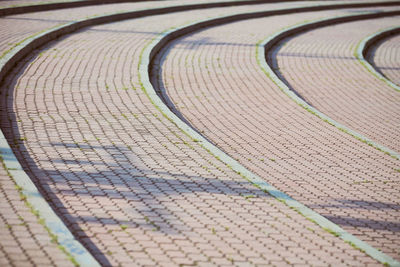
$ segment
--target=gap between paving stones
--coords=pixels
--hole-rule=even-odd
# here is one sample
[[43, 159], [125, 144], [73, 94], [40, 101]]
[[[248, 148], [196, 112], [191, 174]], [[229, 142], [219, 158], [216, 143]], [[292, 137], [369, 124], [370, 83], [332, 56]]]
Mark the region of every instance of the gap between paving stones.
[[372, 140], [356, 132], [326, 115], [307, 103], [285, 84], [271, 68], [271, 62], [269, 62], [266, 51], [270, 51], [280, 43], [284, 39], [295, 34], [298, 34], [318, 27], [322, 27], [334, 24], [342, 23], [359, 20], [363, 20], [391, 16], [400, 15], [400, 11], [391, 11], [392, 12], [367, 13], [356, 15], [348, 15], [308, 22], [292, 26], [293, 27], [286, 28], [270, 36], [266, 39], [258, 43], [258, 61], [263, 70], [269, 78], [273, 80], [276, 85], [287, 95], [294, 101], [308, 111], [317, 116], [326, 122], [334, 126], [344, 132], [351, 135], [357, 139], [391, 156], [396, 159], [400, 159], [400, 153], [375, 142]]
[[[151, 66], [156, 54], [160, 52], [166, 44], [180, 36], [196, 31], [202, 28], [255, 17], [256, 16], [266, 16], [271, 15], [270, 12], [260, 12], [258, 13], [246, 14], [224, 17], [192, 23], [177, 29], [172, 29], [161, 34], [150, 42], [142, 52], [139, 67], [139, 77], [142, 84], [142, 88], [151, 100], [154, 105], [163, 113], [165, 117], [174, 123], [186, 134], [201, 145], [217, 159], [222, 161], [229, 166], [233, 170], [259, 188], [270, 194], [318, 225], [328, 232], [339, 237], [383, 264], [393, 266], [400, 266], [399, 262], [389, 256], [374, 248], [347, 232], [339, 226], [328, 220], [324, 217], [305, 206], [266, 182], [258, 176], [250, 171], [210, 142], [191, 127], [182, 121], [178, 116], [173, 113], [159, 96], [156, 90], [150, 81]], [[354, 17], [358, 18], [382, 16], [398, 12], [385, 12], [385, 14], [380, 15], [373, 13], [358, 15], [346, 16], [335, 18], [335, 21], [343, 19], [344, 22]], [[301, 12], [302, 10], [297, 9], [296, 12]], [[289, 89], [289, 93], [294, 93]], [[265, 46], [257, 46], [262, 48]], [[261, 52], [258, 52], [259, 57]], [[285, 10], [290, 12], [289, 9]]]
[[[207, 4], [201, 4], [167, 7], [129, 12], [123, 12], [110, 15], [99, 16], [70, 23], [40, 33], [23, 41], [0, 60], [0, 80], [4, 78], [7, 72], [21, 59], [33, 50], [58, 37], [88, 26], [139, 17], [195, 9], [243, 4], [250, 4], [246, 1], [238, 1], [236, 2], [222, 2]], [[87, 266], [95, 266], [99, 265], [75, 239], [59, 218], [55, 214], [44, 200], [18, 162], [2, 133], [1, 135], [1, 154], [4, 159], [4, 164], [17, 183], [22, 189], [22, 193], [27, 196], [27, 200], [34, 208], [39, 210], [40, 216], [45, 218], [45, 225], [58, 236], [59, 243], [74, 257], [78, 263]], [[268, 192], [279, 200], [298, 211], [310, 220], [319, 222], [318, 224], [329, 231], [333, 232], [349, 242], [359, 247], [365, 243], [363, 243], [323, 217], [304, 206], [257, 177], [195, 132], [171, 113], [151, 87], [149, 97], [157, 108], [162, 108], [163, 112], [169, 112], [172, 120], [187, 134], [192, 138], [197, 136], [200, 143], [217, 158], [221, 160], [238, 173], [258, 187]], [[173, 31], [164, 34], [170, 39], [208, 25], [224, 23], [231, 21], [263, 16], [293, 13], [301, 11], [314, 11], [347, 7], [363, 7], [393, 5], [400, 4], [391, 0], [386, 2], [359, 3], [311, 6], [303, 8], [289, 9], [243, 14], [214, 19], [207, 22], [199, 23], [193, 28], [184, 26], [179, 33]], [[394, 265], [398, 262], [377, 251], [373, 256], [380, 261]], [[140, 67], [145, 71], [142, 76], [148, 75], [148, 62], [145, 58]], [[153, 57], [156, 51], [148, 45], [144, 53], [149, 52], [149, 56]], [[376, 251], [367, 245], [366, 249], [367, 255], [370, 250]], [[159, 49], [163, 43], [159, 43], [155, 40], [152, 44], [157, 43]], [[272, 2], [274, 1], [251, 1], [259, 3]], [[148, 82], [143, 82], [144, 86], [152, 85]], [[166, 39], [161, 38], [165, 43]]]
[[369, 36], [364, 39], [360, 42], [356, 48], [355, 55], [361, 64], [371, 73], [379, 79], [387, 84], [395, 90], [400, 92], [400, 86], [394, 83], [380, 72], [380, 71], [375, 68], [373, 63], [369, 61], [367, 56], [371, 48], [379, 41], [392, 35], [399, 34], [400, 32], [400, 27], [393, 27], [386, 29], [384, 29]]

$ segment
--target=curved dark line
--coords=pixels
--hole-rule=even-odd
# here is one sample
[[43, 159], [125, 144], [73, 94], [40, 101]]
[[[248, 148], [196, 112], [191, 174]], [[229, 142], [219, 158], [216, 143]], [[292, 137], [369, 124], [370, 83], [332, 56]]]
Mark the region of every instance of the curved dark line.
[[[213, 141], [209, 139], [205, 136], [188, 121], [180, 111], [176, 107], [172, 100], [169, 97], [166, 91], [163, 81], [159, 78], [162, 77], [161, 72], [159, 66], [161, 66], [163, 61], [165, 60], [162, 55], [161, 50], [154, 58], [152, 62], [149, 65], [150, 80], [155, 89], [158, 96], [171, 111], [181, 120], [186, 124], [194, 131], [205, 138], [206, 140], [214, 145], [217, 145]], [[154, 62], [159, 62], [155, 65]]]
[[377, 45], [375, 44], [383, 39], [384, 39], [393, 35], [400, 34], [400, 27], [392, 29], [385, 31], [384, 31], [376, 35], [372, 38], [367, 41], [362, 52], [362, 54], [366, 59], [369, 53], [372, 48], [372, 46]]
[[373, 58], [371, 54], [371, 50], [375, 47], [379, 46], [381, 44], [377, 44], [381, 41], [392, 36], [400, 34], [400, 26], [395, 28], [380, 32], [379, 34], [375, 35], [366, 42], [361, 53], [365, 60], [367, 62], [373, 67], [376, 72], [380, 74], [385, 78], [390, 81], [394, 84], [396, 84], [387, 77], [381, 70], [382, 68], [377, 67], [373, 60]]

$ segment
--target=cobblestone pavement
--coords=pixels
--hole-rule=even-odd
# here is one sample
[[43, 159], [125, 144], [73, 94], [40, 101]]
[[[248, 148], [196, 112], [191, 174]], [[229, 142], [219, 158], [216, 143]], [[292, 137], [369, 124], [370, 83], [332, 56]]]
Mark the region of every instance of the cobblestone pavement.
[[[208, 29], [180, 39], [172, 43], [162, 58], [160, 85], [173, 102], [179, 113], [214, 143], [251, 170], [278, 188], [315, 210], [360, 238], [396, 258], [400, 259], [399, 224], [400, 208], [399, 165], [398, 161], [342, 132], [303, 109], [288, 98], [277, 87], [261, 70], [256, 57], [256, 43], [283, 28], [305, 21], [326, 17], [360, 12], [361, 9], [312, 13], [298, 13], [294, 16], [289, 15], [243, 21]], [[329, 56], [329, 52], [351, 51], [345, 39], [341, 47], [336, 41], [331, 45], [307, 42], [298, 44], [299, 48], [312, 49], [313, 55]], [[337, 76], [338, 71], [312, 76], [308, 80], [310, 87], [314, 87], [314, 80], [337, 82], [342, 82], [342, 76]], [[298, 69], [287, 73], [288, 66], [280, 64], [280, 69], [289, 81], [295, 80], [293, 76], [308, 77], [308, 71], [302, 72]], [[331, 101], [346, 104], [354, 99], [341, 97]], [[325, 71], [325, 62], [314, 66]], [[282, 53], [288, 49], [285, 45], [278, 51]], [[301, 63], [304, 58], [292, 57]], [[388, 118], [395, 125], [397, 118]], [[306, 35], [313, 36], [314, 30]], [[321, 94], [319, 90], [313, 94]]]
[[320, 111], [350, 128], [368, 137], [378, 143], [386, 146], [396, 151], [400, 151], [400, 110], [398, 104], [400, 100], [400, 94], [388, 85], [371, 74], [354, 56], [354, 51], [359, 41], [383, 28], [398, 25], [400, 17], [387, 17], [389, 18], [360, 21], [319, 28], [297, 36], [286, 41], [276, 55], [277, 65], [281, 74], [292, 88], [297, 92], [309, 103]]
[[26, 204], [16, 188], [16, 185], [8, 175], [2, 164], [0, 167], [0, 225], [0, 266], [53, 266], [57, 264], [57, 266], [73, 266], [72, 262], [67, 257], [67, 255], [58, 248], [56, 243], [50, 237], [44, 226], [39, 223], [38, 219]]
[[371, 50], [369, 59], [373, 62], [375, 68], [383, 74], [390, 80], [394, 83], [400, 86], [400, 52], [400, 35], [395, 35], [390, 37], [389, 37], [382, 40], [376, 44], [374, 46]]
[[[191, 11], [137, 19], [91, 27], [62, 38], [35, 52], [8, 75], [0, 90], [1, 128], [22, 164], [48, 201], [76, 236], [104, 266], [183, 265], [258, 265], [375, 266], [378, 262], [331, 234], [248, 182], [206, 151], [194, 140], [184, 134], [155, 107], [141, 89], [137, 71], [141, 51], [154, 36], [169, 28], [212, 16], [305, 5], [300, 2]], [[217, 56], [222, 68], [214, 73], [209, 65], [198, 66], [198, 85], [207, 90], [214, 90], [209, 85], [219, 85], [220, 91], [203, 91], [220, 94], [204, 107], [198, 106], [199, 118], [217, 119], [217, 128], [200, 127], [211, 140], [211, 133], [231, 135], [231, 145], [220, 142], [222, 147], [253, 170], [262, 170], [261, 175], [281, 182], [289, 194], [313, 204], [312, 208], [351, 223], [365, 222], [364, 232], [346, 225], [373, 245], [382, 245], [382, 232], [394, 237], [385, 236], [388, 245], [383, 247], [385, 252], [399, 244], [395, 242], [398, 217], [398, 185], [398, 175], [393, 169], [397, 162], [360, 143], [343, 133], [336, 131], [296, 106], [277, 90], [253, 62], [255, 49], [254, 42], [264, 37], [276, 26], [309, 18], [342, 13], [334, 12], [276, 17], [270, 29], [253, 21], [231, 24], [202, 32], [230, 29], [221, 42], [215, 37], [178, 42], [183, 46], [179, 53], [193, 53], [197, 56]], [[45, 230], [34, 224], [34, 218], [23, 205], [8, 176], [0, 175], [7, 200], [0, 218], [5, 221], [4, 236], [11, 235], [17, 244], [11, 253], [6, 239], [0, 241], [6, 265], [19, 265], [18, 259], [26, 259], [26, 265], [61, 265], [70, 263], [50, 241]], [[75, 8], [73, 14], [65, 10], [19, 15], [14, 24], [8, 24], [11, 34], [3, 36], [6, 42], [17, 42], [38, 31], [75, 18], [121, 9], [121, 5], [107, 9]], [[258, 130], [251, 127], [243, 128], [242, 123], [257, 123], [264, 122], [262, 136], [275, 138], [256, 144], [258, 138], [248, 143], [245, 130]], [[220, 86], [227, 81], [238, 85], [243, 77], [252, 82], [253, 98], [247, 98], [246, 93], [233, 95], [235, 86]], [[236, 119], [232, 108], [246, 109], [247, 119], [255, 117], [250, 112], [260, 96], [266, 101], [257, 107], [260, 121]], [[191, 68], [187, 65], [184, 72], [169, 77], [178, 88], [184, 74], [190, 74]], [[309, 155], [297, 151], [304, 144], [298, 139], [303, 131], [307, 136]], [[337, 195], [321, 196], [315, 191], [323, 187], [332, 189]], [[258, 158], [248, 152], [244, 154], [243, 148], [271, 154]], [[311, 159], [317, 160], [322, 172], [317, 172], [306, 162]], [[340, 185], [354, 189], [351, 200], [340, 189]], [[283, 138], [292, 137], [281, 147], [266, 147], [270, 142], [283, 143]], [[269, 118], [278, 119], [282, 111], [289, 116], [279, 124]], [[275, 108], [264, 114], [263, 106], [270, 101]], [[374, 183], [364, 183], [363, 177], [357, 175], [356, 169]], [[314, 195], [298, 197], [299, 193], [308, 194], [307, 188], [312, 188]], [[371, 194], [374, 203], [364, 201], [366, 192]], [[283, 125], [289, 126], [296, 118], [289, 136]], [[6, 221], [19, 215], [24, 219], [19, 226], [17, 220]], [[374, 195], [370, 190], [373, 185], [383, 193]], [[369, 219], [370, 211], [383, 221]], [[354, 211], [361, 219], [347, 218]], [[244, 35], [246, 25], [255, 31]], [[334, 207], [325, 205], [330, 197], [338, 198], [330, 202]], [[236, 104], [236, 96], [242, 97], [243, 103]], [[223, 113], [205, 113], [205, 108]], [[13, 258], [15, 250], [24, 256]], [[156, 2], [134, 4], [153, 6]], [[392, 192], [392, 199], [387, 199], [386, 192]], [[302, 120], [310, 126], [302, 129]], [[329, 147], [333, 139], [337, 148]], [[2, 52], [10, 47], [1, 45]], [[201, 98], [190, 97], [190, 102]], [[275, 128], [280, 132], [270, 135]], [[287, 17], [283, 24], [277, 21]], [[220, 75], [218, 81], [211, 75]], [[360, 160], [354, 150], [362, 155]], [[213, 79], [205, 80], [208, 74]], [[40, 25], [35, 22], [48, 21]], [[219, 110], [224, 104], [228, 108]], [[176, 58], [185, 61], [180, 55]]]

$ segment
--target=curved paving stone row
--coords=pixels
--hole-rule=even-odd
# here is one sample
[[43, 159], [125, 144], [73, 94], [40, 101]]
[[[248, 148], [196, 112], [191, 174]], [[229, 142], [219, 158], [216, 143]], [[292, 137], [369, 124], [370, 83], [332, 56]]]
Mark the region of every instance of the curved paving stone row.
[[[346, 14], [352, 12], [357, 13], [368, 9], [351, 10], [306, 13], [287, 15], [237, 22], [208, 29], [186, 36], [175, 41], [164, 52], [161, 63], [161, 73], [158, 84], [172, 101], [180, 114], [209, 139], [245, 166], [278, 188], [331, 220], [358, 237], [399, 260], [399, 190], [398, 161], [342, 132], [299, 107], [280, 91], [277, 87], [261, 70], [257, 62], [255, 43], [283, 28], [308, 20]], [[336, 80], [333, 72], [327, 79]], [[324, 46], [329, 51], [330, 46]]]
[[[264, 264], [271, 265], [294, 264], [321, 265], [377, 265], [374, 260], [314, 224], [252, 185], [212, 156], [191, 139], [181, 132], [155, 108], [141, 89], [137, 75], [137, 66], [140, 53], [145, 45], [162, 30], [208, 16], [255, 10], [261, 7], [240, 7], [186, 12], [139, 19], [88, 28], [63, 38], [34, 53], [27, 63], [21, 63], [7, 79], [2, 89], [1, 105], [3, 109], [1, 125], [11, 144], [16, 140], [15, 152], [49, 201], [73, 231], [103, 265], [146, 265], [196, 264], [201, 265]], [[262, 5], [264, 9], [286, 6], [285, 4]]]
[[[398, 34], [386, 38], [375, 44], [368, 54], [368, 59], [373, 63], [374, 67], [386, 77], [394, 83], [400, 86], [400, 35]], [[398, 23], [395, 25], [398, 26]]]
[[312, 106], [335, 120], [381, 144], [386, 146], [396, 151], [400, 151], [400, 110], [398, 106], [400, 99], [400, 94], [381, 80], [372, 75], [366, 68], [360, 64], [354, 54], [355, 48], [360, 40], [380, 29], [394, 26], [398, 24], [400, 17], [396, 16], [380, 19], [366, 20], [340, 24], [309, 31], [284, 41], [283, 46], [275, 54], [275, 63], [279, 72], [293, 89], [297, 92]]

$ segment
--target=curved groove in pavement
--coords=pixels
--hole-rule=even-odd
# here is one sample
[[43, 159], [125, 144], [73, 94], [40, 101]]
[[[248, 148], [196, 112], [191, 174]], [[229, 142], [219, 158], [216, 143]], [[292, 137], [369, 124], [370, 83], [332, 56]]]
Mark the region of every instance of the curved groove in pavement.
[[[276, 188], [238, 162], [213, 144], [190, 125], [186, 123], [176, 114], [177, 110], [169, 105], [170, 100], [166, 101], [167, 95], [159, 96], [161, 90], [152, 83], [150, 78], [152, 70], [153, 61], [156, 54], [160, 52], [171, 41], [183, 35], [191, 33], [206, 27], [219, 25], [230, 22], [247, 19], [275, 15], [268, 12], [259, 12], [261, 13], [244, 14], [240, 16], [232, 16], [210, 20], [203, 21], [187, 25], [177, 29], [175, 28], [160, 35], [153, 40], [146, 48], [141, 55], [142, 60], [139, 66], [140, 76], [143, 88], [152, 101], [168, 119], [172, 120], [177, 126], [194, 140], [199, 143], [216, 158], [221, 160], [236, 172], [245, 178], [259, 188], [267, 192], [290, 207], [296, 210], [305, 217], [313, 221], [327, 231], [334, 233], [345, 241], [354, 245], [375, 259], [383, 263], [392, 266], [400, 266], [400, 262], [374, 248], [347, 232], [342, 228], [289, 196]], [[400, 12], [385, 12], [384, 14], [370, 13], [359, 15], [344, 16], [333, 19], [326, 20], [322, 23], [314, 23], [313, 26], [319, 26], [326, 23], [336, 23], [351, 20], [372, 18], [390, 15], [396, 15]], [[278, 14], [291, 14], [291, 10], [283, 11]], [[398, 156], [398, 153], [387, 150], [391, 155]], [[371, 141], [367, 141], [381, 149], [386, 149], [376, 145]], [[297, 9], [295, 13], [302, 12], [302, 10]], [[262, 53], [260, 58], [265, 58]], [[268, 46], [268, 42], [262, 45]], [[307, 29], [310, 25], [311, 24], [307, 24]]]
[[[296, 25], [278, 32], [275, 34], [262, 41], [259, 50], [259, 59], [263, 69], [270, 78], [292, 99], [298, 104], [310, 112], [314, 114], [323, 120], [363, 142], [374, 147], [379, 150], [397, 159], [400, 159], [400, 153], [369, 138], [353, 130], [323, 113], [305, 101], [283, 80], [281, 75], [279, 72], [272, 69], [274, 58], [267, 55], [265, 51], [273, 51], [284, 39], [296, 34], [320, 27], [341, 23], [362, 20], [380, 18], [384, 17], [400, 15], [400, 11], [393, 11], [391, 12], [383, 12], [379, 13], [344, 16], [333, 18], [323, 19], [311, 22], [307, 22], [300, 25]], [[263, 64], [261, 63], [265, 59], [268, 64]]]
[[358, 59], [362, 64], [364, 66], [374, 75], [378, 78], [386, 83], [391, 87], [397, 91], [400, 91], [400, 86], [393, 82], [380, 71], [379, 68], [375, 68], [372, 58], [368, 58], [368, 54], [379, 41], [388, 37], [392, 35], [399, 34], [400, 32], [400, 27], [396, 26], [397, 27], [393, 27], [386, 29], [382, 30], [371, 35], [362, 40], [356, 49], [355, 54]]
[[[33, 49], [47, 42], [51, 39], [53, 39], [60, 35], [64, 35], [81, 27], [84, 27], [90, 25], [102, 23], [124, 19], [128, 18], [129, 16], [133, 16], [131, 12], [127, 17], [119, 18], [107, 16], [106, 18], [104, 17], [98, 18], [88, 21], [81, 21], [77, 23], [72, 23], [69, 25], [53, 30], [43, 33], [41, 36], [27, 40], [19, 47], [20, 49], [18, 53], [19, 57], [23, 53], [30, 53], [26, 50], [27, 46], [31, 46], [27, 49]], [[256, 185], [264, 187], [270, 190], [274, 191], [275, 190], [263, 181], [253, 180]], [[291, 202], [291, 198], [287, 199], [286, 195], [282, 195], [278, 190], [274, 193], [277, 198], [283, 198], [287, 203]], [[304, 208], [297, 202], [288, 205], [294, 207], [301, 210]], [[378, 253], [375, 256], [379, 258], [383, 261], [387, 261], [388, 259]], [[342, 239], [346, 234], [347, 233], [342, 233]], [[242, 172], [246, 173], [245, 168]], [[353, 240], [348, 236], [346, 237], [351, 240]], [[135, 15], [139, 15], [136, 12]], [[122, 15], [118, 14], [117, 16]], [[6, 68], [2, 68], [2, 70]], [[20, 51], [25, 50], [22, 52]]]

